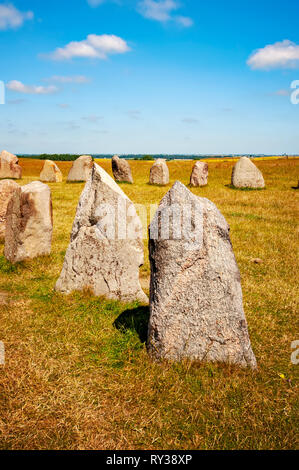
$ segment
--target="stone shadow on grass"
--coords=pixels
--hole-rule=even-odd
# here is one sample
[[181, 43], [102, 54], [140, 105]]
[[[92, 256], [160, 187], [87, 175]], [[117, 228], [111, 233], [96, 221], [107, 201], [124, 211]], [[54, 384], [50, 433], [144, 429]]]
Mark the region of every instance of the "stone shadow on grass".
[[242, 187], [236, 187], [231, 184], [225, 184], [225, 188], [226, 187], [233, 190], [240, 191], [261, 191], [266, 190], [266, 187], [262, 188], [258, 188]]
[[149, 318], [150, 315], [149, 306], [141, 306], [136, 308], [126, 310], [114, 321], [113, 326], [120, 331], [124, 331], [128, 330], [135, 331], [138, 335], [142, 343], [145, 343], [147, 339]]

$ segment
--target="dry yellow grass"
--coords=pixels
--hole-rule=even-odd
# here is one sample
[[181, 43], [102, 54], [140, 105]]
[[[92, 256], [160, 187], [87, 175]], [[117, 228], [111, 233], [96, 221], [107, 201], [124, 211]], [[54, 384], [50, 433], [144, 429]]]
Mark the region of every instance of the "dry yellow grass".
[[[291, 189], [299, 180], [298, 159], [281, 160], [273, 159], [256, 162], [265, 175], [267, 189], [260, 191], [237, 191], [224, 186], [230, 182], [232, 162], [210, 161], [209, 186], [191, 191], [214, 201], [231, 225], [231, 235], [242, 278], [245, 309], [253, 347], [259, 366], [258, 372], [206, 364], [154, 364], [148, 359], [144, 344], [147, 310], [135, 304], [125, 305], [92, 297], [89, 293], [76, 293], [66, 297], [52, 291], [60, 272], [77, 203], [84, 184], [50, 184], [53, 196], [54, 218], [53, 250], [51, 256], [26, 262], [13, 268], [0, 254], [0, 341], [4, 342], [6, 350], [6, 366], [0, 366], [0, 449], [296, 449], [296, 419], [298, 415], [298, 366], [291, 363], [291, 342], [299, 339], [297, 274], [298, 268], [298, 192]], [[120, 185], [135, 203], [149, 204], [158, 202], [169, 188], [152, 187], [147, 184], [151, 162], [131, 162], [135, 185]], [[172, 184], [177, 179], [188, 185], [192, 162], [174, 161], [169, 163]], [[43, 162], [28, 159], [20, 161], [24, 171], [22, 185], [38, 178]], [[146, 247], [146, 262], [140, 271], [145, 285], [150, 274]], [[71, 163], [57, 162], [65, 177]], [[99, 161], [101, 165], [111, 174], [110, 161]], [[259, 266], [249, 261], [257, 256], [265, 262]], [[133, 318], [128, 314], [128, 309], [135, 309]]]

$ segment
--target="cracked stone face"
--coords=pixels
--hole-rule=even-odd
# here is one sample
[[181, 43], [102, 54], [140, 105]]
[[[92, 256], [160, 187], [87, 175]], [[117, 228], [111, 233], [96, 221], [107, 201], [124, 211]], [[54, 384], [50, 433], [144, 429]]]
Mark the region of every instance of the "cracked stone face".
[[231, 183], [234, 187], [239, 188], [265, 188], [265, 182], [263, 176], [261, 172], [251, 160], [247, 157], [242, 157], [235, 165], [233, 168], [232, 173]]
[[87, 155], [83, 155], [73, 162], [73, 163], [69, 173], [67, 179], [68, 182], [81, 181], [87, 181], [91, 173], [91, 171], [93, 163], [92, 157]]
[[14, 191], [8, 205], [6, 219], [5, 248], [4, 253], [6, 258], [13, 263], [43, 255], [49, 255], [51, 251], [51, 245], [53, 228], [52, 207], [51, 192], [49, 187], [41, 182], [36, 181], [22, 187], [18, 186]]
[[129, 163], [129, 162], [122, 158], [122, 159], [115, 155], [112, 159], [112, 167], [113, 175], [116, 181], [120, 182], [124, 182], [133, 183], [133, 180], [131, 170]]
[[144, 251], [142, 237], [142, 225], [133, 204], [111, 177], [98, 165], [94, 163], [91, 175], [84, 189], [80, 198], [72, 230], [70, 243], [65, 258], [61, 274], [56, 284], [56, 290], [65, 293], [69, 293], [76, 290], [90, 289], [95, 295], [127, 302], [138, 300], [142, 302], [148, 302], [147, 296], [142, 291], [139, 280], [139, 267], [144, 263]]
[[[240, 275], [233, 251], [229, 233], [229, 227], [225, 219], [214, 204], [206, 198], [200, 198], [194, 195], [180, 182], [176, 182], [162, 200], [150, 227], [150, 236], [149, 249], [151, 268], [150, 307], [150, 318], [147, 348], [150, 356], [157, 360], [163, 359], [179, 361], [185, 358], [202, 361], [230, 363], [245, 367], [256, 368], [256, 360], [251, 347], [243, 308]], [[186, 207], [190, 207], [191, 227], [195, 230], [183, 233], [180, 240], [177, 234], [178, 226], [185, 227], [184, 218], [177, 219], [167, 238], [156, 229], [162, 226], [163, 213], [171, 207], [181, 208], [181, 215]]]
[[150, 184], [163, 185], [165, 185], [169, 183], [169, 170], [165, 160], [163, 159], [157, 159], [151, 168], [150, 173]]
[[0, 155], [0, 178], [4, 178], [21, 179], [22, 175], [22, 170], [21, 166], [18, 164], [18, 159], [15, 155], [3, 150]]
[[12, 180], [4, 180], [0, 181], [0, 240], [3, 240], [5, 236], [6, 222], [6, 217], [7, 207], [13, 193], [14, 193], [15, 189], [19, 187], [17, 183]]

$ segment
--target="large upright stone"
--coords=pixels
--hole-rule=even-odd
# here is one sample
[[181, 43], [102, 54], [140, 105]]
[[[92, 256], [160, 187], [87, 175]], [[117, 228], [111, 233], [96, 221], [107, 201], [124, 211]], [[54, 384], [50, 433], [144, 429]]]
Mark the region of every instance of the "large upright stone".
[[239, 161], [235, 165], [233, 168], [232, 173], [231, 183], [234, 187], [239, 188], [264, 188], [265, 184], [263, 176], [261, 172], [251, 160], [247, 157], [241, 157]]
[[[256, 360], [251, 348], [242, 302], [242, 294], [239, 271], [232, 248], [227, 222], [214, 204], [207, 199], [194, 196], [181, 182], [176, 182], [162, 200], [150, 226], [149, 249], [151, 268], [150, 306], [150, 317], [148, 343], [148, 350], [152, 358], [179, 361], [185, 358], [193, 360], [228, 363], [256, 368]], [[169, 217], [171, 222], [168, 234], [164, 222], [172, 209], [173, 215]]]
[[157, 159], [151, 168], [150, 173], [150, 184], [161, 185], [167, 185], [169, 182], [169, 170], [165, 160], [163, 159]]
[[3, 240], [5, 237], [6, 221], [6, 217], [7, 207], [12, 195], [14, 192], [16, 188], [20, 188], [18, 184], [12, 180], [1, 180], [0, 183], [0, 240]]
[[48, 186], [38, 181], [35, 181], [22, 187], [16, 188], [11, 198], [7, 208], [7, 215], [4, 253], [6, 258], [13, 263], [43, 255], [49, 255], [51, 251], [51, 246], [53, 227], [52, 207], [51, 192]]
[[91, 173], [92, 165], [93, 165], [93, 161], [91, 156], [83, 155], [73, 162], [73, 163], [69, 173], [67, 179], [68, 182], [77, 181], [87, 181]]
[[208, 184], [208, 166], [207, 162], [197, 161], [193, 167], [190, 179], [190, 184], [192, 187], [196, 187], [205, 186]]
[[128, 162], [124, 159], [119, 158], [116, 154], [112, 159], [112, 167], [113, 175], [116, 181], [121, 182], [133, 183], [133, 180], [130, 166]]
[[54, 182], [59, 183], [57, 182], [62, 182], [63, 177], [61, 172], [57, 165], [54, 161], [49, 160], [45, 160], [45, 162], [42, 170], [40, 174], [40, 180], [44, 182]]
[[3, 150], [0, 155], [0, 179], [5, 178], [20, 179], [22, 176], [22, 169], [20, 165], [18, 164], [19, 160], [18, 160], [17, 156], [4, 150]]
[[61, 274], [56, 284], [56, 290], [66, 293], [77, 290], [89, 289], [97, 296], [103, 296], [110, 299], [116, 299], [126, 302], [138, 300], [142, 302], [149, 301], [141, 288], [139, 280], [139, 267], [144, 263], [144, 249], [142, 239], [142, 226], [133, 204], [116, 183], [100, 166], [94, 163], [91, 176], [87, 182], [80, 198], [72, 230], [70, 243], [67, 250]]

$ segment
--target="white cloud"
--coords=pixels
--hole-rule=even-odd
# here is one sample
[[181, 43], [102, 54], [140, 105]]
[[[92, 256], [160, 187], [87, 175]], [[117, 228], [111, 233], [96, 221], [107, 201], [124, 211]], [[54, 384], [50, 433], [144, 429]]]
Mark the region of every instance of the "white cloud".
[[189, 27], [193, 25], [193, 21], [190, 17], [180, 16], [172, 14], [182, 6], [177, 0], [141, 0], [138, 4], [138, 10], [143, 17], [164, 23], [171, 21], [173, 21], [184, 27]]
[[32, 11], [22, 12], [15, 8], [13, 4], [9, 3], [5, 4], [0, 4], [0, 30], [15, 29], [23, 25], [24, 21], [33, 19], [34, 15]]
[[193, 22], [192, 18], [183, 16], [178, 16], [174, 18], [176, 22], [184, 27], [189, 27], [193, 26], [194, 22]]
[[126, 41], [119, 37], [114, 35], [107, 35], [105, 34], [101, 35], [89, 34], [85, 40], [79, 41], [72, 41], [62, 48], [57, 48], [54, 52], [49, 55], [49, 57], [55, 60], [68, 60], [76, 57], [83, 58], [89, 58], [106, 59], [109, 54], [121, 54], [130, 51], [130, 49]]
[[263, 48], [259, 49], [252, 54], [247, 61], [247, 64], [253, 69], [262, 69], [285, 68], [294, 68], [299, 66], [299, 46], [293, 42], [289, 40], [285, 40], [283, 41], [268, 45]]
[[34, 94], [41, 95], [50, 94], [54, 93], [58, 91], [58, 88], [54, 86], [49, 86], [45, 87], [43, 86], [29, 85], [25, 85], [21, 82], [16, 80], [11, 80], [13, 81], [8, 82], [6, 86], [9, 90], [25, 94]]
[[46, 81], [51, 82], [62, 83], [60, 84], [73, 83], [80, 84], [89, 83], [90, 81], [90, 79], [85, 76], [57, 76], [55, 75], [51, 77], [46, 79]]

